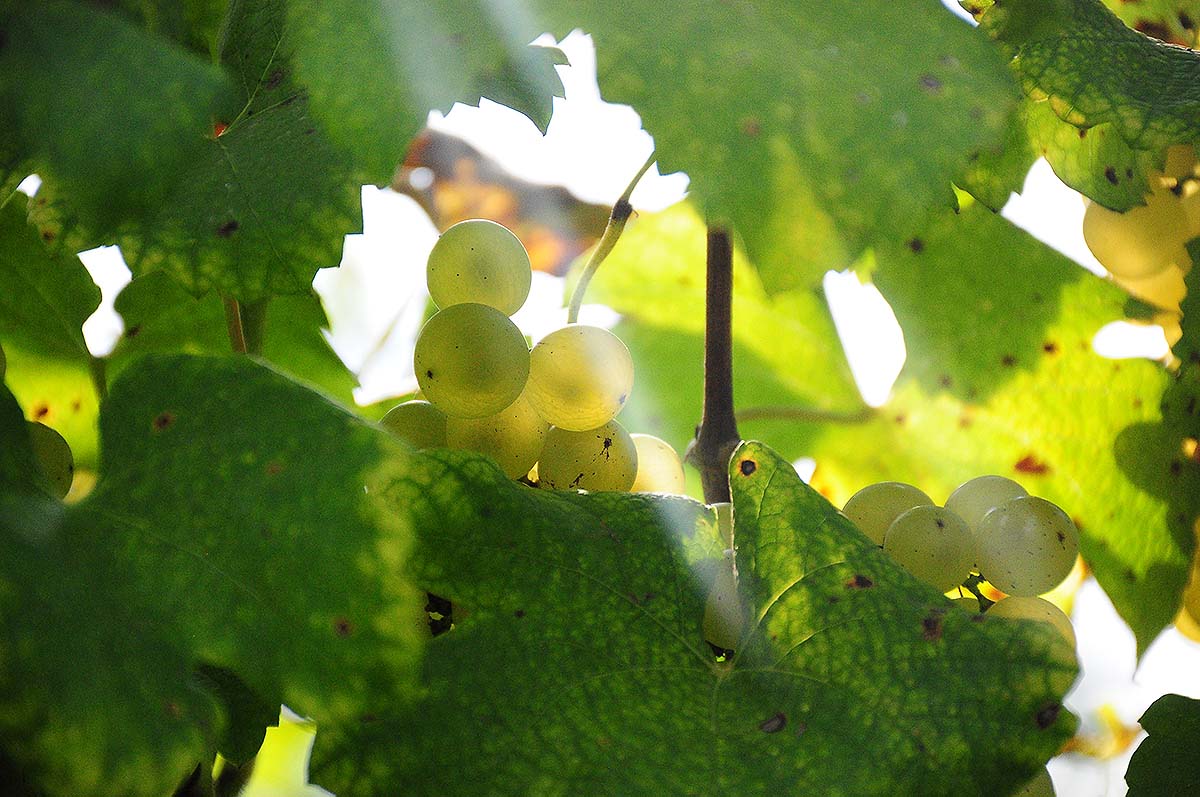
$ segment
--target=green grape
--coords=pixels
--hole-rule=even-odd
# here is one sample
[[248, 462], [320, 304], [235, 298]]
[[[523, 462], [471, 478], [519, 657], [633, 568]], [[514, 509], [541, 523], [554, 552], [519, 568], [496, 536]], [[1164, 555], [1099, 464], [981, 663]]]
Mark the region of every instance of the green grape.
[[494, 414], [512, 404], [524, 389], [529, 372], [529, 353], [520, 330], [501, 312], [492, 307], [475, 303], [465, 303], [450, 306], [431, 317], [420, 331], [414, 352], [414, 367], [418, 382], [427, 400], [448, 416], [479, 418]]
[[74, 470], [73, 455], [68, 443], [57, 431], [39, 422], [27, 421], [35, 461], [48, 482], [54, 495], [61, 499], [67, 495], [73, 481]]
[[573, 431], [551, 426], [548, 432], [538, 465], [540, 485], [553, 489], [585, 489], [593, 491], [628, 491], [634, 482], [637, 469], [637, 457], [636, 446], [628, 433], [614, 420], [599, 427], [584, 431]]
[[1056, 793], [1051, 778], [1047, 769], [1043, 767], [1038, 774], [1024, 785], [1019, 791], [1014, 794], [1014, 797], [1055, 797]]
[[926, 494], [914, 486], [899, 482], [881, 482], [866, 486], [854, 494], [845, 504], [843, 512], [862, 532], [876, 543], [882, 545], [887, 528], [904, 512], [917, 506], [930, 506], [934, 503]]
[[419, 450], [447, 446], [447, 425], [446, 416], [429, 402], [421, 400], [413, 400], [396, 405], [379, 420], [380, 425], [396, 436], [406, 441]]
[[952, 492], [945, 504], [946, 508], [964, 520], [973, 532], [977, 529], [984, 516], [990, 511], [1010, 499], [1029, 494], [1021, 485], [1007, 478], [996, 475], [985, 475], [968, 480]]
[[883, 543], [883, 550], [916, 577], [942, 593], [962, 583], [968, 576], [975, 557], [974, 540], [965, 522], [951, 511], [941, 507], [924, 505], [912, 508], [900, 515], [888, 528]]
[[1029, 495], [1009, 500], [986, 515], [977, 532], [978, 563], [981, 574], [998, 589], [1011, 595], [1034, 596], [1047, 592], [1061, 582], [1071, 572], [1078, 550], [1078, 533], [1073, 522], [1059, 507], [1049, 501]]
[[446, 424], [447, 441], [450, 448], [470, 450], [488, 455], [497, 463], [509, 478], [515, 479], [526, 475], [537, 461], [542, 450], [548, 426], [528, 401], [526, 394], [522, 393], [514, 402], [499, 413], [482, 418], [448, 418]]
[[431, 251], [427, 263], [428, 291], [435, 304], [442, 309], [461, 303], [478, 303], [490, 306], [507, 315], [516, 313], [527, 299], [531, 284], [531, 265], [527, 252], [517, 237], [504, 226], [484, 219], [472, 219], [457, 223], [443, 233]]
[[1114, 277], [1140, 279], [1160, 273], [1171, 265], [1181, 266], [1189, 260], [1183, 245], [1190, 236], [1187, 214], [1182, 202], [1169, 190], [1157, 188], [1146, 199], [1146, 205], [1135, 207], [1124, 213], [1113, 212], [1094, 201], [1086, 208], [1083, 223], [1083, 234], [1088, 247], [1100, 262]]
[[1119, 278], [1115, 281], [1132, 295], [1145, 302], [1178, 314], [1180, 308], [1180, 304], [1186, 295], [1185, 270], [1173, 265], [1167, 269], [1155, 275], [1137, 279]]
[[630, 393], [633, 383], [633, 363], [627, 347], [615, 334], [598, 327], [573, 324], [550, 333], [535, 345], [531, 353], [530, 372], [530, 399], [538, 411], [547, 422], [562, 429], [580, 431], [596, 428], [610, 421], [619, 413]]
[[1047, 623], [1054, 627], [1074, 649], [1076, 640], [1072, 624], [1066, 614], [1052, 603], [1039, 597], [1019, 596], [1010, 596], [1000, 600], [988, 609], [989, 616], [1034, 620]]
[[722, 563], [710, 588], [706, 599], [702, 625], [703, 638], [707, 642], [723, 650], [735, 650], [738, 646], [746, 623], [745, 612], [738, 595], [737, 585], [731, 563], [727, 561]]
[[682, 463], [677, 453], [669, 444], [657, 437], [646, 434], [635, 433], [631, 435], [637, 451], [638, 465], [637, 474], [631, 492], [661, 493], [675, 495], [686, 495], [686, 481]]

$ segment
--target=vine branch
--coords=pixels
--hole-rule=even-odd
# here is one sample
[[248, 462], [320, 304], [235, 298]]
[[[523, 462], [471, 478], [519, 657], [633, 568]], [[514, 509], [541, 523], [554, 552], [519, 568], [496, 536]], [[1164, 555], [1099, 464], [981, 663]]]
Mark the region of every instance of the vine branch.
[[700, 472], [704, 496], [706, 503], [728, 502], [730, 498], [728, 467], [733, 451], [741, 440], [734, 411], [732, 371], [732, 245], [729, 231], [722, 227], [710, 225], [707, 235], [705, 326], [704, 393], [702, 416], [695, 439], [689, 447], [686, 457]]
[[656, 159], [656, 152], [652, 151], [648, 158], [630, 182], [621, 196], [615, 202], [605, 229], [596, 248], [588, 261], [572, 294], [568, 311], [568, 323], [576, 323], [587, 287], [598, 268], [615, 246], [633, 210], [630, 200], [634, 188]]

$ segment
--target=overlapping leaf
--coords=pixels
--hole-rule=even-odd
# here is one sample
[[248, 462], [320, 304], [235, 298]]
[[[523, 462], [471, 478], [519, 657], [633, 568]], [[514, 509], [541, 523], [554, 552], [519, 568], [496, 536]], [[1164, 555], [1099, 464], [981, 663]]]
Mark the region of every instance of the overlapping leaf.
[[1128, 26], [1161, 40], [1187, 46], [1195, 45], [1200, 19], [1200, 3], [1195, 0], [1140, 0], [1132, 3], [1127, 0], [1104, 0], [1105, 4]]
[[428, 645], [424, 671], [427, 696], [414, 710], [365, 726], [355, 745], [392, 763], [394, 773], [371, 776], [350, 750], [314, 751], [314, 781], [335, 784], [357, 771], [347, 796], [394, 791], [408, 783], [438, 794], [618, 793], [631, 795], [702, 793], [939, 794], [974, 788], [998, 794], [1016, 785], [1057, 748], [1074, 723], [1057, 703], [1076, 673], [1070, 652], [1048, 629], [972, 618], [908, 576], [799, 479], [789, 464], [760, 444], [747, 444], [732, 467], [735, 528], [744, 593], [757, 621], [732, 663], [717, 664], [701, 635], [705, 573], [717, 565], [720, 547], [696, 503], [640, 496], [532, 493], [501, 482], [498, 470], [450, 458], [429, 480], [397, 486], [395, 501], [415, 508], [423, 539], [411, 566], [417, 582], [452, 601], [454, 628]]
[[[93, 495], [75, 506], [17, 497], [6, 480], [0, 510], [0, 609], [6, 619], [0, 670], [0, 747], [55, 794], [166, 794], [199, 761], [209, 761], [226, 721], [218, 707], [223, 696], [205, 687], [197, 674], [218, 668], [234, 672], [256, 693], [276, 704], [282, 699], [324, 723], [330, 740], [373, 708], [398, 702], [412, 688], [420, 601], [396, 575], [411, 541], [410, 517], [381, 507], [378, 492], [401, 476], [410, 457], [401, 446], [313, 394], [247, 359], [153, 358], [127, 370], [111, 392], [102, 417], [102, 475]], [[0, 422], [7, 451], [29, 450], [14, 433], [21, 412], [7, 397]]]
[[1200, 701], [1175, 694], [1167, 694], [1158, 699], [1148, 708], [1139, 721], [1143, 728], [1149, 735], [1138, 747], [1130, 761], [1126, 779], [1131, 797], [1150, 797], [1154, 795], [1185, 794], [1200, 790], [1200, 763], [1195, 754], [1197, 744], [1200, 740]]

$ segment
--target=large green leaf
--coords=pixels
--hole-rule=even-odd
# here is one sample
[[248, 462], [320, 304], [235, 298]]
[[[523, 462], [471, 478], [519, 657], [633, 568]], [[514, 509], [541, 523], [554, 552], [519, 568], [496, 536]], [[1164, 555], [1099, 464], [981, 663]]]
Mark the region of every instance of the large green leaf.
[[351, 0], [293, 0], [289, 4], [289, 36], [294, 45], [296, 63], [309, 90], [315, 113], [329, 129], [331, 137], [365, 166], [373, 182], [386, 183], [431, 109], [448, 110], [455, 101], [476, 104], [482, 95], [520, 110], [544, 132], [549, 122], [552, 97], [564, 94], [562, 84], [553, 66], [564, 61], [560, 50], [527, 46], [541, 31], [521, 4], [457, 0], [417, 3], [389, 0], [362, 3]]
[[[732, 663], [717, 663], [701, 632], [705, 581], [719, 564], [721, 543], [696, 503], [644, 496], [544, 494], [504, 483], [497, 469], [447, 457], [428, 480], [398, 484], [395, 501], [413, 507], [422, 539], [411, 566], [414, 580], [451, 601], [454, 628], [429, 643], [424, 670], [427, 697], [412, 710], [365, 727], [350, 749], [314, 751], [314, 781], [349, 785], [344, 795], [389, 793], [409, 787], [436, 794], [881, 794], [1007, 793], [1053, 753], [1075, 724], [1058, 703], [1076, 673], [1070, 650], [1046, 627], [1005, 623], [954, 609], [944, 597], [913, 580], [797, 477], [790, 465], [759, 443], [742, 448], [731, 469], [739, 572], [754, 621]], [[372, 751], [396, 771], [372, 773], [356, 750]]]
[[[876, 421], [858, 426], [830, 427], [811, 453], [818, 459], [820, 480], [840, 501], [866, 483], [888, 479], [911, 481], [940, 501], [960, 482], [982, 473], [998, 473], [1020, 480], [1030, 491], [1061, 504], [1081, 528], [1083, 555], [1144, 649], [1176, 613], [1193, 545], [1190, 524], [1200, 492], [1200, 468], [1181, 464], [1180, 441], [1162, 428], [1159, 404], [1172, 378], [1159, 364], [1144, 360], [1106, 360], [1093, 352], [1091, 338], [1106, 322], [1123, 318], [1124, 294], [977, 205], [939, 221], [920, 236], [921, 246], [880, 250], [877, 282], [893, 306], [905, 334], [908, 359], [893, 396]], [[1181, 504], [1194, 507], [1181, 517]]]
[[1129, 28], [1098, 0], [1007, 0], [1003, 4], [982, 0], [967, 0], [963, 4], [974, 11], [984, 29], [999, 42], [1009, 56], [1027, 92], [1048, 97], [1057, 114], [1078, 127], [1089, 127], [1110, 122], [1131, 147], [1161, 150], [1174, 143], [1193, 141], [1200, 137], [1200, 55], [1189, 49], [1164, 44]]
[[[282, 700], [319, 720], [332, 740], [340, 728], [357, 725], [371, 708], [398, 702], [410, 691], [417, 650], [419, 600], [397, 575], [411, 542], [410, 516], [379, 503], [412, 459], [399, 444], [312, 393], [245, 358], [175, 357], [148, 358], [115, 382], [102, 414], [102, 476], [93, 494], [79, 505], [14, 499], [6, 482], [0, 520], [0, 612], [5, 618], [0, 665], [0, 747], [57, 794], [166, 794], [198, 761], [209, 760], [223, 732], [225, 695], [202, 687], [198, 675], [219, 668], [237, 673], [252, 690], [277, 704]], [[5, 399], [0, 429], [23, 423], [16, 405]], [[5, 431], [5, 449], [21, 442]]]
[[18, 344], [35, 351], [86, 362], [90, 356], [82, 332], [82, 324], [100, 303], [100, 291], [76, 256], [54, 256], [47, 251], [35, 230], [28, 224], [23, 203], [17, 198], [0, 207], [0, 339]]
[[855, 0], [710, 4], [701, 12], [684, 0], [643, 0], [623, 5], [618, 15], [608, 3], [541, 3], [547, 22], [558, 35], [579, 27], [595, 36], [601, 90], [608, 100], [632, 104], [657, 142], [660, 169], [687, 171], [691, 191], [712, 218], [733, 222], [769, 290], [812, 285], [830, 268], [846, 268], [870, 242], [906, 238], [923, 224], [930, 210], [953, 203], [948, 184], [963, 168], [970, 153], [1000, 140], [1018, 94], [993, 47], [945, 8], [920, 0], [864, 4]]
[[1131, 797], [1151, 797], [1158, 795], [1197, 793], [1200, 789], [1200, 760], [1195, 753], [1200, 742], [1200, 701], [1175, 694], [1168, 694], [1159, 698], [1148, 708], [1139, 721], [1143, 728], [1149, 735], [1138, 747], [1129, 763], [1126, 779]]
[[1200, 21], [1200, 3], [1195, 0], [1140, 0], [1136, 3], [1125, 0], [1104, 0], [1105, 4], [1128, 26], [1160, 39], [1190, 46], [1196, 42], [1197, 26]]

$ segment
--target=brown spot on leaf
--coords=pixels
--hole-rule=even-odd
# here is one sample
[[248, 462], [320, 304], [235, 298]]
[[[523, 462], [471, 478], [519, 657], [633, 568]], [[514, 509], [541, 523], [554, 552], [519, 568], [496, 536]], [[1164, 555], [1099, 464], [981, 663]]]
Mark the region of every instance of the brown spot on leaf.
[[942, 613], [934, 611], [922, 619], [922, 626], [923, 630], [922, 637], [927, 641], [935, 641], [941, 638], [942, 634]]
[[1048, 341], [1043, 344], [1042, 349], [1044, 353], [1052, 355], [1057, 353], [1059, 349], [1057, 344], [1053, 341]]
[[952, 386], [953, 382], [952, 378], [947, 374], [943, 374], [938, 377], [938, 382], [941, 387], [945, 388], [949, 388]]
[[906, 415], [902, 413], [898, 413], [893, 418], [894, 422], [898, 425], [902, 425], [907, 421]]
[[1011, 354], [1005, 354], [1001, 359], [1001, 364], [1006, 367], [1014, 367], [1017, 361], [1015, 356]]
[[164, 430], [173, 424], [175, 420], [175, 416], [171, 412], [163, 411], [152, 420], [152, 426], [155, 431], [160, 431]]
[[265, 84], [265, 88], [269, 90], [278, 87], [283, 80], [284, 76], [284, 71], [281, 69], [275, 69], [269, 76]]
[[940, 94], [943, 87], [942, 81], [935, 75], [927, 73], [921, 76], [919, 80], [919, 84], [922, 89], [932, 94]]
[[334, 630], [337, 635], [342, 638], [346, 638], [352, 634], [354, 629], [352, 623], [346, 617], [340, 617], [334, 620]]
[[1035, 716], [1035, 720], [1039, 729], [1045, 730], [1054, 724], [1061, 710], [1061, 704], [1055, 703], [1050, 703], [1038, 710]]
[[914, 237], [907, 242], [908, 247], [914, 254], [920, 254], [924, 249], [924, 244], [923, 240], [917, 237]]
[[755, 117], [746, 117], [741, 120], [739, 125], [742, 133], [749, 137], [757, 137], [761, 132], [761, 123], [759, 119]]
[[41, 231], [41, 236], [44, 241], [49, 242], [54, 241], [56, 237], [55, 233], [51, 230], [45, 229]]
[[1178, 460], [1172, 460], [1169, 466], [1169, 471], [1172, 476], [1179, 476], [1183, 469], [1183, 464]]
[[1078, 129], [1078, 135], [1080, 139], [1085, 139], [1089, 131], [1086, 129]]
[[265, 470], [268, 475], [277, 475], [282, 472], [283, 468], [281, 463], [272, 461], [267, 464]]
[[787, 724], [787, 716], [781, 711], [760, 723], [758, 727], [760, 731], [770, 734], [778, 732], [784, 729]]
[[749, 476], [756, 472], [757, 464], [753, 459], [746, 459], [741, 461], [739, 468], [740, 471], [743, 476]]
[[239, 224], [236, 220], [230, 219], [218, 227], [216, 231], [216, 236], [223, 238], [230, 238], [234, 232], [238, 230]]
[[1041, 475], [1046, 474], [1050, 469], [1049, 465], [1042, 461], [1032, 454], [1027, 454], [1015, 463], [1014, 468], [1017, 472], [1026, 474]]
[[124, 336], [127, 339], [131, 339], [139, 335], [142, 328], [141, 324], [136, 324], [126, 329]]
[[1107, 181], [1116, 186], [1119, 182], [1117, 173], [1114, 167], [1110, 166], [1105, 168], [1104, 174]]
[[874, 582], [867, 576], [860, 574], [856, 574], [844, 583], [845, 588], [850, 589], [867, 589], [874, 586]]
[[40, 420], [46, 417], [50, 411], [49, 406], [44, 402], [35, 406], [32, 412], [33, 418], [36, 420]]
[[524, 618], [526, 613], [523, 609], [516, 609], [513, 614], [515, 618], [520, 619]]

